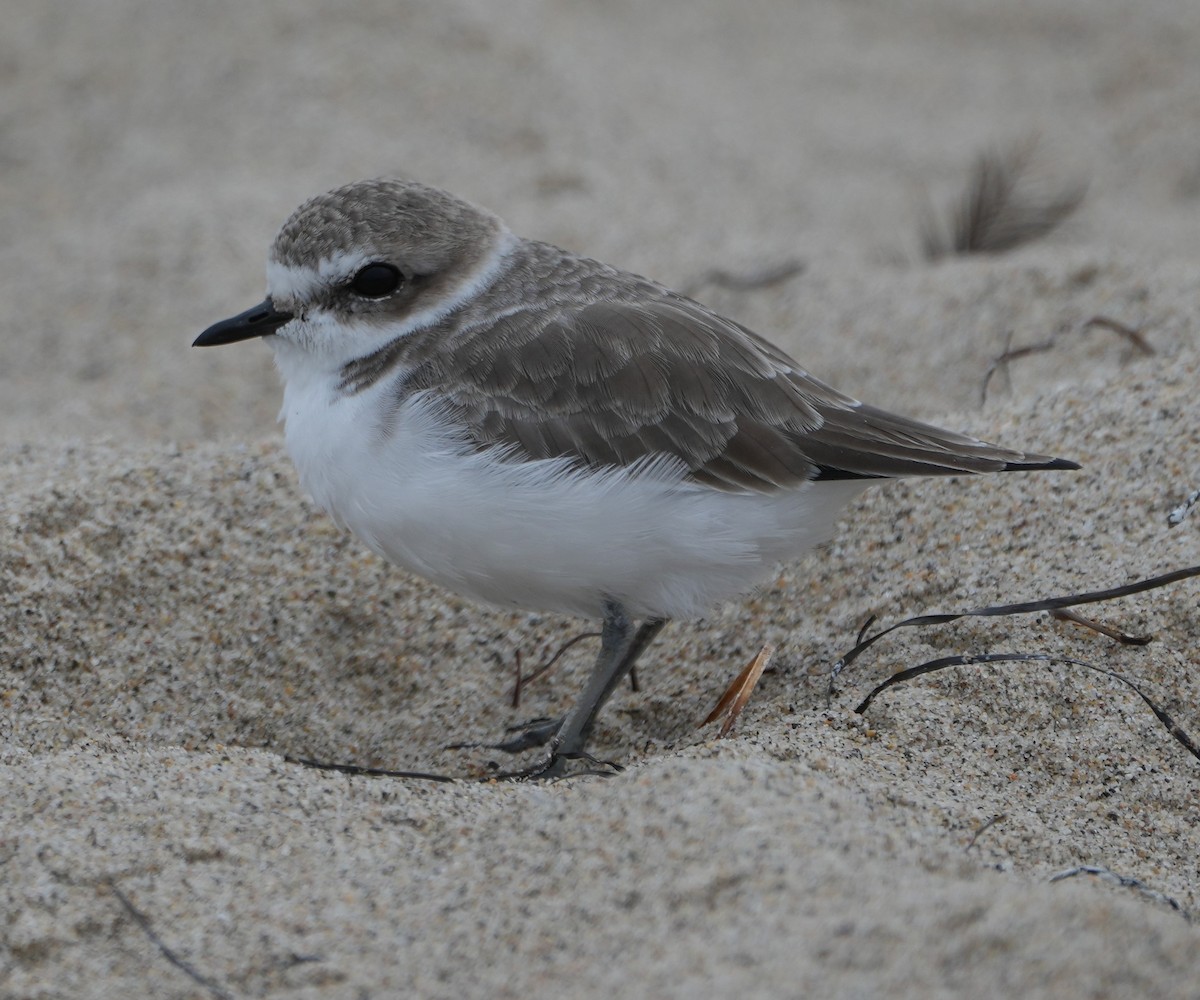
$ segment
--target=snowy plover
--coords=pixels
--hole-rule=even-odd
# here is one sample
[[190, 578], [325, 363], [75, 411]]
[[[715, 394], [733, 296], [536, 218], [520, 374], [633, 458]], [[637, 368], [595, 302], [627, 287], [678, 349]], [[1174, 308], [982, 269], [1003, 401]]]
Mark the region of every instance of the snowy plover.
[[385, 179], [351, 184], [308, 201], [286, 221], [270, 250], [266, 301], [208, 329], [194, 341], [199, 347], [267, 337], [284, 382], [286, 443], [304, 488], [338, 521], [386, 559], [472, 598], [497, 605], [602, 618], [601, 652], [575, 709], [552, 734], [552, 756], [542, 775], [561, 773], [565, 758], [581, 755], [600, 708], [668, 618], [696, 617], [759, 583], [777, 563], [797, 556], [827, 535], [841, 506], [872, 481], [903, 476], [1078, 468], [1073, 462], [1003, 448], [863, 405], [809, 375], [789, 356], [749, 330], [647, 279], [512, 233], [496, 216], [439, 190], [408, 181]]

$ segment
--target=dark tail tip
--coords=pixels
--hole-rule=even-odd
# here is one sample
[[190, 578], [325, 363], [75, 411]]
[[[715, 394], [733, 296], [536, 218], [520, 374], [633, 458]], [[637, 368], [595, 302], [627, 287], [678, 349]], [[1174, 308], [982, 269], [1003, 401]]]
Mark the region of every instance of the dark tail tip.
[[1029, 471], [1052, 470], [1079, 470], [1082, 466], [1074, 461], [1058, 458], [1044, 458], [1040, 456], [1030, 456], [1027, 461], [1010, 462], [1006, 464], [1003, 471]]

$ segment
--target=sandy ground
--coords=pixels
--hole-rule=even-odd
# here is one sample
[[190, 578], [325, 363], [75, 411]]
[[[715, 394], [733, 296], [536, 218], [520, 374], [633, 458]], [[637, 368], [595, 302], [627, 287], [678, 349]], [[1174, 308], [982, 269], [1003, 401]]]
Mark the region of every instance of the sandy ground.
[[[1065, 996], [1200, 996], [1200, 943], [1187, 914], [1200, 908], [1200, 766], [1118, 681], [1066, 664], [959, 668], [890, 690], [861, 718], [852, 709], [871, 686], [901, 667], [957, 652], [1047, 652], [1132, 676], [1192, 733], [1200, 731], [1196, 581], [1092, 610], [1098, 618], [1155, 640], [1132, 648], [1039, 614], [898, 633], [853, 664], [830, 695], [827, 674], [862, 622], [1107, 587], [1200, 562], [1200, 513], [1170, 529], [1166, 514], [1200, 484], [1195, 393], [1200, 365], [1200, 8], [1192, 1], [1043, 0], [1024, 4], [700, 2], [179, 2], [14, 0], [0, 30], [0, 755], [0, 996], [7, 997]], [[845, 514], [834, 542], [705, 622], [673, 624], [643, 664], [641, 692], [621, 691], [601, 721], [595, 750], [630, 766], [621, 776], [529, 786], [352, 778], [287, 764], [285, 755], [483, 776], [497, 755], [444, 748], [569, 705], [592, 656], [583, 644], [511, 707], [516, 652], [528, 667], [582, 627], [578, 621], [485, 611], [383, 565], [302, 498], [274, 422], [280, 391], [265, 347], [191, 351], [197, 331], [261, 298], [265, 246], [299, 200], [349, 179], [401, 171], [493, 207], [515, 228], [683, 287], [791, 349], [812, 370], [856, 396], [1004, 442], [1079, 459], [1081, 473], [898, 484], [869, 492]], [[1091, 185], [1082, 212], [1049, 240], [1009, 255], [924, 262], [917, 232], [923, 206], [949, 204], [978, 150], [1037, 133], [1043, 169]], [[779, 649], [733, 739], [696, 725], [764, 641]], [[789, 281], [745, 292], [704, 280], [714, 267], [749, 274], [794, 259], [805, 269]], [[1053, 351], [1015, 361], [980, 392], [993, 357], [1059, 335]], [[1083, 864], [1111, 869], [1162, 896], [1084, 876], [1051, 883], [1052, 874]], [[1097, 315], [1140, 330], [1155, 354], [1087, 321]]]

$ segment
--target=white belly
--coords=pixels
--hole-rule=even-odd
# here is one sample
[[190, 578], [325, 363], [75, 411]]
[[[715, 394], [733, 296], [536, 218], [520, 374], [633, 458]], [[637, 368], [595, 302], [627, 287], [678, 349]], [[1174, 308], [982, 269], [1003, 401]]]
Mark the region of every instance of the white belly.
[[634, 617], [695, 617], [760, 582], [778, 562], [792, 558], [827, 537], [837, 513], [865, 482], [811, 483], [798, 490], [771, 496], [725, 493], [683, 482], [681, 468], [665, 463], [639, 470], [576, 471], [563, 459], [524, 463], [506, 459], [495, 450], [481, 453], [464, 449], [427, 403], [410, 401], [390, 415], [385, 405], [386, 381], [354, 397], [338, 397], [330, 379], [303, 383], [288, 380], [284, 399], [287, 447], [306, 491], [342, 525], [387, 559], [471, 598], [502, 606], [601, 617], [606, 598], [617, 598]]

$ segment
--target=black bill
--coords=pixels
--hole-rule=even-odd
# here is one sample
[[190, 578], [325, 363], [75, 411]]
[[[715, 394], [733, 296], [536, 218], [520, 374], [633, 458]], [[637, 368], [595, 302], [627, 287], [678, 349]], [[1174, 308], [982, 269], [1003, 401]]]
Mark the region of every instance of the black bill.
[[258, 305], [235, 316], [212, 325], [200, 334], [191, 345], [203, 347], [223, 345], [261, 336], [270, 335], [293, 318], [291, 313], [276, 310], [272, 301], [269, 297]]

